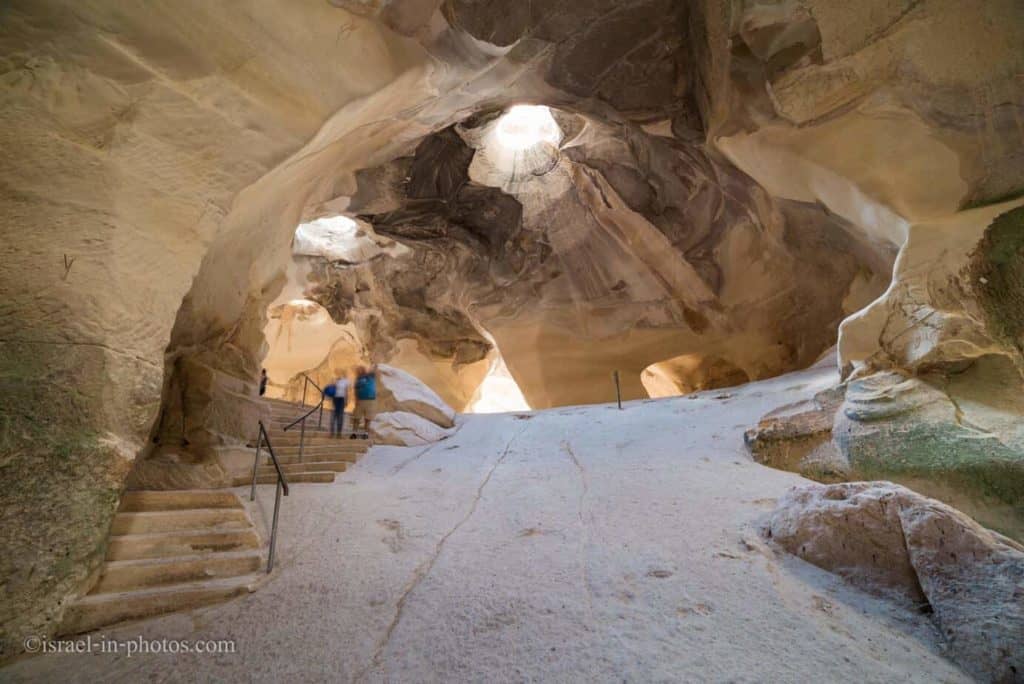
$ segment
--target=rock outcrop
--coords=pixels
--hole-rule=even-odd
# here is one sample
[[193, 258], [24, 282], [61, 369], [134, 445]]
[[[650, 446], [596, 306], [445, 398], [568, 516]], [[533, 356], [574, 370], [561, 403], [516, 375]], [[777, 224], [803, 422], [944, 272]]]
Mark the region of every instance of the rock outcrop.
[[[1024, 540], [1024, 381], [1021, 370], [1020, 275], [1024, 252], [1019, 236], [1024, 234], [1024, 211], [1018, 201], [966, 212], [929, 227], [915, 226], [896, 266], [893, 283], [884, 296], [842, 323], [839, 350], [849, 379], [842, 388], [815, 399], [815, 406], [769, 414], [746, 438], [757, 460], [825, 482], [887, 478], [960, 508], [984, 524], [1018, 540]], [[813, 446], [816, 455], [805, 462], [803, 450]]]
[[810, 400], [781, 407], [764, 416], [756, 427], [746, 431], [744, 438], [747, 446], [757, 462], [776, 468], [797, 472], [806, 477], [822, 482], [837, 482], [851, 479], [849, 462], [833, 441], [833, 426], [836, 414], [845, 397], [845, 387], [837, 387], [819, 393]]
[[378, 367], [378, 414], [370, 424], [370, 433], [375, 443], [402, 446], [413, 446], [435, 442], [450, 436], [455, 428], [456, 412], [425, 384], [410, 374], [390, 366], [382, 365]]
[[370, 428], [370, 435], [374, 443], [378, 444], [398, 446], [417, 446], [436, 442], [449, 437], [453, 430], [443, 428], [432, 422], [416, 414], [407, 412], [385, 412], [377, 415], [371, 423]]
[[397, 411], [416, 414], [436, 424], [442, 428], [452, 428], [455, 423], [455, 411], [425, 384], [410, 374], [387, 365], [379, 365], [378, 370], [379, 383], [378, 400], [378, 410], [385, 412]]
[[967, 369], [951, 377], [933, 373], [920, 377], [890, 371], [874, 373], [818, 394], [812, 401], [781, 408], [767, 415], [744, 436], [748, 447], [756, 461], [826, 483], [887, 478], [963, 510], [980, 522], [1015, 539], [1024, 541], [1024, 444], [1019, 417], [1024, 409], [1014, 368], [997, 356], [976, 361]]
[[921, 496], [905, 488], [884, 481], [796, 487], [779, 503], [766, 526], [766, 535], [787, 551], [817, 566], [839, 574], [860, 587], [897, 596], [926, 611], [931, 612], [956, 661], [986, 682], [1018, 682], [1024, 672], [1024, 546], [983, 528], [963, 514], [939, 502]]

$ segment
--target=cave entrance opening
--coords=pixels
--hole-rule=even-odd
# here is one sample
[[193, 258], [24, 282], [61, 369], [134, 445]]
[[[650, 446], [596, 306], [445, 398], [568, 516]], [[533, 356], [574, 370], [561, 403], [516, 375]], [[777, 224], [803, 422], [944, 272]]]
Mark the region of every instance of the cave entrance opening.
[[561, 142], [562, 133], [548, 106], [523, 104], [511, 107], [499, 120], [496, 129], [496, 140], [505, 148], [517, 151], [529, 149], [544, 142], [556, 146]]
[[641, 382], [650, 397], [657, 398], [686, 395], [698, 391], [718, 389], [744, 384], [751, 381], [751, 377], [746, 371], [720, 356], [697, 354], [685, 354], [648, 365], [641, 374]]
[[[402, 280], [406, 268], [401, 258], [409, 254], [409, 249], [393, 239], [377, 234], [371, 224], [355, 215], [336, 215], [307, 220], [296, 227], [284, 287], [267, 309], [263, 366], [268, 372], [267, 397], [299, 401], [307, 376], [322, 387], [359, 365], [381, 362], [411, 374], [435, 391], [446, 402], [461, 413], [485, 413], [520, 411], [530, 407], [490, 335], [467, 322], [454, 326], [425, 301], [408, 301], [408, 295], [385, 286]], [[414, 323], [424, 324], [424, 317], [438, 320], [427, 322], [427, 329], [436, 331], [440, 339], [426, 339]]]

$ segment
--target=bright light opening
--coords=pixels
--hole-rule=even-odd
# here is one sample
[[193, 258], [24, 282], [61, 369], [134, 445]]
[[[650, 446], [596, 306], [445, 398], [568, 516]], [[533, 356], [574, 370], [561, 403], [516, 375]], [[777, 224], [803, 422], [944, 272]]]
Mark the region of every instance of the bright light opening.
[[516, 382], [512, 377], [502, 357], [498, 356], [491, 366], [487, 375], [476, 391], [474, 398], [466, 409], [467, 413], [494, 413], [524, 411], [529, 411], [530, 407]]
[[504, 147], [514, 150], [524, 150], [545, 142], [557, 146], [561, 141], [561, 132], [548, 107], [544, 106], [518, 105], [513, 107], [499, 119], [497, 130], [497, 139]]
[[308, 223], [300, 224], [296, 230], [293, 250], [295, 254], [311, 256], [332, 256], [336, 252], [343, 252], [350, 247], [356, 239], [360, 224], [348, 216], [335, 216], [315, 220]]
[[295, 315], [309, 317], [326, 311], [321, 305], [314, 301], [307, 299], [294, 299], [289, 301], [282, 308], [282, 312], [288, 311], [291, 315]]
[[318, 219], [299, 225], [294, 233], [293, 254], [304, 256], [321, 256], [330, 260], [342, 260], [353, 264], [366, 261], [382, 253], [391, 256], [397, 256], [408, 251], [405, 247], [387, 238], [376, 235], [370, 225], [347, 216], [340, 215]]

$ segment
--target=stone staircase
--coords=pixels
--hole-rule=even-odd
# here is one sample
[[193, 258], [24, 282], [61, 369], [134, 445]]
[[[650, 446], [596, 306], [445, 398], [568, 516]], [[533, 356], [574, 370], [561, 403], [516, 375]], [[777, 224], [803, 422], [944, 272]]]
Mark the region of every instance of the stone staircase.
[[[289, 483], [329, 483], [334, 481], [336, 475], [345, 471], [349, 465], [356, 462], [370, 448], [370, 441], [362, 439], [350, 439], [351, 425], [347, 424], [344, 436], [340, 438], [331, 437], [329, 430], [329, 407], [325, 406], [323, 424], [318, 427], [316, 412], [307, 419], [302, 461], [298, 461], [301, 432], [298, 425], [285, 433], [284, 428], [311, 407], [302, 408], [299, 404], [280, 400], [267, 399], [266, 404], [270, 407], [272, 416], [270, 422], [266, 424], [271, 444]], [[276, 473], [268, 454], [262, 461], [257, 472], [257, 484], [276, 484]], [[251, 476], [240, 476], [232, 483], [238, 487], [251, 484]], [[351, 419], [347, 415], [346, 424]]]
[[[155, 616], [225, 600], [252, 591], [265, 575], [266, 560], [259, 535], [239, 497], [229, 490], [126, 491], [113, 521], [105, 561], [92, 591], [69, 605], [58, 633], [63, 636], [78, 634], [123, 621]], [[268, 399], [273, 418], [265, 427], [289, 484], [308, 482], [329, 483], [369, 449], [368, 440], [330, 437], [327, 416], [322, 427], [316, 425], [315, 414], [307, 423], [302, 462], [299, 458], [300, 431], [296, 428], [284, 433], [283, 428], [305, 412], [299, 404]], [[257, 470], [257, 484], [277, 484], [276, 472], [268, 453]], [[234, 480], [236, 486], [248, 486], [252, 483], [251, 472]]]
[[209, 604], [252, 591], [263, 576], [264, 561], [260, 537], [237, 495], [226, 490], [180, 490], [176, 491], [130, 491], [125, 493], [113, 521], [106, 559], [97, 581], [90, 593], [69, 605], [59, 631], [61, 635], [79, 634], [111, 624]]

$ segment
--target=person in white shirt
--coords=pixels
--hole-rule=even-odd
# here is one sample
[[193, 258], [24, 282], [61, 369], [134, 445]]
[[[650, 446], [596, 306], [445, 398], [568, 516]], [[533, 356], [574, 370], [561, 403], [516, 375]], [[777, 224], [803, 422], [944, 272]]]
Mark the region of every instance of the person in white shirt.
[[331, 419], [331, 435], [337, 437], [342, 437], [346, 400], [350, 385], [347, 375], [342, 375], [335, 383], [335, 391], [333, 397], [333, 406], [334, 410]]

